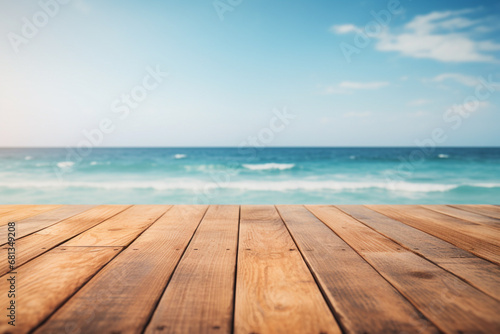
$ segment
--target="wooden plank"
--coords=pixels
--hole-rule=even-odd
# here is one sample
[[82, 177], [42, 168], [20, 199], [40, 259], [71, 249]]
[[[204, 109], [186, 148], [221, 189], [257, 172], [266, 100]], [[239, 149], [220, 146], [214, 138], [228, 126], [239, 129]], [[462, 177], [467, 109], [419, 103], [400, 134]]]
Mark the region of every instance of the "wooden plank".
[[53, 210], [59, 207], [62, 207], [62, 205], [31, 205], [25, 208], [20, 208], [0, 215], [0, 226], [6, 225], [10, 222], [18, 222], [22, 220], [48, 211]]
[[[48, 251], [58, 245], [92, 227], [121, 212], [131, 206], [123, 205], [102, 205], [89, 210], [67, 219], [35, 233], [16, 241], [16, 248], [22, 250], [16, 254], [16, 263], [18, 267], [32, 259]], [[6, 274], [9, 270], [9, 264], [5, 261], [0, 261], [0, 275]], [[0, 250], [0, 258], [7, 259], [9, 245], [4, 245]]]
[[126, 246], [131, 242], [142, 232], [146, 229], [172, 206], [164, 205], [135, 205], [123, 212], [90, 229], [70, 240], [67, 244], [69, 246]]
[[235, 309], [235, 333], [340, 333], [340, 330], [312, 275], [303, 260], [279, 215], [273, 206], [242, 206], [241, 211], [238, 256]]
[[463, 210], [487, 216], [498, 219], [500, 219], [500, 207], [497, 205], [449, 205], [462, 210]]
[[9, 205], [3, 204], [4, 205], [0, 205], [0, 216], [9, 212], [20, 209], [25, 209], [31, 206], [35, 206], [34, 205], [18, 204], [13, 205]]
[[[94, 205], [66, 205], [22, 220], [16, 223], [16, 239], [20, 239], [30, 234], [38, 231], [62, 221], [94, 207]], [[7, 240], [8, 230], [6, 227], [0, 229], [0, 245], [5, 245]]]
[[[0, 333], [26, 333], [38, 325], [97, 272], [103, 266], [121, 250], [119, 247], [64, 247], [59, 247], [19, 268], [16, 277], [16, 292], [15, 296], [16, 314], [16, 320], [15, 327], [9, 325], [4, 318], [0, 323]], [[7, 294], [9, 290], [9, 284], [7, 280], [12, 274], [8, 274], [0, 277], [0, 291], [5, 292], [0, 294], [0, 303], [4, 306], [10, 303]]]
[[[500, 240], [499, 236], [491, 236], [489, 232], [484, 230], [474, 231], [472, 227], [477, 227], [468, 222], [454, 219], [451, 217], [437, 213], [421, 208], [417, 208], [413, 206], [395, 205], [391, 206], [385, 205], [367, 205], [367, 207], [382, 214], [433, 235], [454, 245], [490, 261], [500, 264], [500, 247], [497, 245]], [[465, 226], [467, 228], [460, 228]], [[491, 233], [495, 235], [498, 233]]]
[[477, 257], [472, 254], [438, 238], [371, 210], [363, 206], [355, 205], [340, 205], [336, 206], [359, 221], [408, 249], [430, 260], [434, 263], [460, 277], [475, 287], [500, 301], [500, 267], [490, 262]]
[[494, 228], [500, 229], [500, 219], [492, 218], [484, 215], [471, 212], [459, 209], [451, 206], [445, 205], [420, 205], [427, 209], [431, 210], [453, 217], [471, 222], [475, 224], [482, 225], [487, 225]]
[[173, 207], [168, 211], [92, 279], [54, 314], [36, 333], [48, 333], [77, 332], [82, 334], [87, 333], [139, 333], [143, 331], [170, 277], [203, 216], [207, 208], [206, 206], [186, 206], [181, 205]]
[[419, 256], [409, 251], [334, 207], [330, 206], [307, 206], [313, 213], [354, 249], [409, 300], [430, 320], [440, 329], [445, 332], [478, 332], [491, 333], [500, 332], [500, 318], [497, 313], [500, 308], [500, 302], [476, 289], [457, 277]]
[[368, 263], [330, 229], [303, 206], [278, 206], [278, 210], [296, 243], [327, 298], [332, 306], [346, 333], [361, 333], [365, 332], [376, 333], [435, 333], [439, 331], [418, 311]]
[[223, 333], [231, 333], [232, 329], [235, 271], [238, 238], [239, 206], [211, 206], [203, 219], [172, 277], [147, 328], [146, 333], [206, 333], [210, 332]]
[[473, 222], [453, 217], [418, 206], [414, 205], [403, 205], [399, 206], [391, 206], [403, 210], [413, 215], [418, 217], [422, 220], [431, 221], [435, 224], [439, 224], [441, 227], [459, 231], [467, 235], [472, 236], [490, 243], [500, 246], [500, 230], [491, 226], [487, 226]]

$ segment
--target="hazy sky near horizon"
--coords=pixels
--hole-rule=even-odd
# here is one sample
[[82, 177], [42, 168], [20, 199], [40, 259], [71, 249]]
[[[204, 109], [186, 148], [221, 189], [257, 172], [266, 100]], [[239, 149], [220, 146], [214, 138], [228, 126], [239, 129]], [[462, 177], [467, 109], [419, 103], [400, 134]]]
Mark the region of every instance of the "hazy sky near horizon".
[[[77, 146], [86, 138], [85, 133], [103, 126], [108, 130], [96, 146], [238, 146], [254, 137], [267, 146], [411, 146], [437, 135], [440, 146], [500, 146], [500, 3], [493, 1], [398, 1], [348, 1], [317, 0], [271, 1], [256, 0], [132, 1], [63, 0], [22, 1], [0, 0], [0, 146]], [[275, 117], [276, 110], [285, 110], [294, 116], [284, 127]]]

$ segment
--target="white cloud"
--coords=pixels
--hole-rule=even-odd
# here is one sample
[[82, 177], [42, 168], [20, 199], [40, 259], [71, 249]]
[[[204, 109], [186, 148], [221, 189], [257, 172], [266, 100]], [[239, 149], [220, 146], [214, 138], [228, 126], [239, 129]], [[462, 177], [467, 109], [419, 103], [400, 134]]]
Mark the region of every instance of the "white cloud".
[[[487, 52], [500, 50], [500, 44], [487, 40], [476, 40], [477, 35], [487, 28], [478, 24], [482, 21], [468, 19], [465, 15], [476, 11], [479, 9], [463, 9], [465, 10], [435, 12], [417, 16], [404, 26], [402, 33], [393, 33], [388, 29], [382, 29], [380, 33], [368, 37], [378, 39], [375, 48], [380, 51], [395, 51], [412, 58], [427, 58], [445, 62], [492, 62], [496, 61], [495, 57]], [[361, 28], [347, 24], [332, 27], [332, 32], [339, 34], [361, 31]]]
[[425, 99], [415, 99], [417, 100], [413, 100], [409, 102], [408, 101], [408, 106], [419, 106], [427, 104], [431, 102], [433, 102], [432, 101]]
[[328, 95], [339, 95], [348, 94], [352, 94], [353, 92], [349, 90], [339, 88], [336, 86], [328, 86], [323, 90], [323, 94]]
[[452, 80], [466, 86], [472, 87], [476, 86], [479, 82], [478, 78], [471, 76], [464, 75], [459, 73], [443, 73], [433, 78], [432, 81], [437, 82], [442, 82], [446, 80]]
[[389, 85], [389, 82], [382, 81], [376, 82], [358, 82], [344, 81], [335, 86], [329, 86], [324, 89], [323, 94], [331, 95], [334, 94], [352, 94], [356, 90], [372, 90], [381, 88]]
[[361, 29], [352, 24], [347, 24], [343, 25], [335, 25], [330, 28], [330, 31], [334, 33], [340, 34], [344, 34], [352, 32], [358, 32], [362, 31]]

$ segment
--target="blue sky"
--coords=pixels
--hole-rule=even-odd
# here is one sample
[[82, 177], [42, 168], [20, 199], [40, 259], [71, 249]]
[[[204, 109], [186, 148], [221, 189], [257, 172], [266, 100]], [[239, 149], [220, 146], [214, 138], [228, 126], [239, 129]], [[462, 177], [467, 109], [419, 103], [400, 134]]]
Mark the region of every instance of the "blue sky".
[[[94, 133], [97, 146], [236, 146], [269, 128], [278, 109], [295, 117], [264, 144], [271, 146], [412, 146], [429, 139], [442, 146], [500, 146], [500, 100], [500, 3], [489, 1], [265, 1], [258, 0], [126, 1], [64, 0], [18, 1], [0, 0], [0, 113], [0, 146], [76, 146], [88, 139], [84, 133]], [[155, 82], [150, 73], [156, 70], [168, 74]], [[125, 95], [142, 97], [126, 104], [123, 99]], [[101, 131], [102, 121], [108, 131]], [[378, 13], [379, 21], [375, 20], [373, 13]], [[150, 85], [144, 89], [144, 79]]]

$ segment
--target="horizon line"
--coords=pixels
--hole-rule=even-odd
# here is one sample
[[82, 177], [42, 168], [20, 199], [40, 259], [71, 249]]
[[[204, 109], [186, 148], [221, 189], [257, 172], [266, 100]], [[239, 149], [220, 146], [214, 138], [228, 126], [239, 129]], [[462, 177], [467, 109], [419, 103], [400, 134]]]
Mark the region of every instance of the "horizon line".
[[[92, 149], [158, 149], [198, 149], [205, 148], [209, 149], [220, 148], [229, 148], [233, 149], [246, 148], [267, 149], [286, 148], [431, 148], [428, 146], [391, 146], [382, 145], [378, 146], [242, 146], [244, 147], [236, 146], [106, 146], [92, 147]], [[78, 146], [6, 146], [4, 147], [0, 146], [0, 149], [78, 149]], [[500, 148], [500, 146], [494, 146], [484, 145], [478, 146], [470, 145], [472, 146], [465, 145], [461, 146], [457, 145], [451, 146], [439, 146], [437, 145], [432, 148]]]

